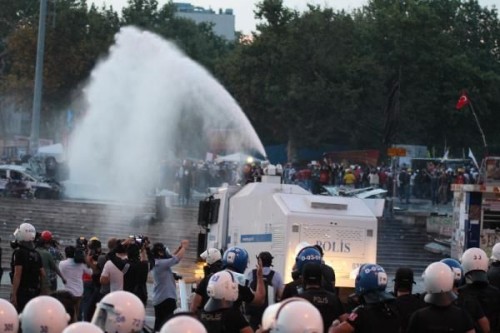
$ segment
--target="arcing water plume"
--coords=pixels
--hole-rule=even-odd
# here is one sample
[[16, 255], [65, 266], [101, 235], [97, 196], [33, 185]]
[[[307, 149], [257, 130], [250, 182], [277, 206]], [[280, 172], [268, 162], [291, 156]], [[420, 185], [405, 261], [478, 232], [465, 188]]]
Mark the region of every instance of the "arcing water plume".
[[68, 189], [68, 195], [95, 199], [104, 197], [119, 200], [134, 200], [153, 188], [158, 180], [158, 168], [161, 160], [189, 156], [204, 159], [211, 133], [226, 133], [225, 144], [232, 151], [253, 150], [265, 155], [263, 146], [250, 123], [234, 99], [206, 70], [183, 54], [175, 45], [150, 32], [141, 31], [133, 27], [124, 27], [115, 37], [115, 44], [111, 47], [109, 57], [96, 66], [91, 75], [90, 82], [83, 91], [88, 107], [85, 115], [72, 137], [69, 154], [70, 184], [94, 184], [99, 186], [99, 190], [92, 190], [90, 194], [78, 193], [81, 186]]

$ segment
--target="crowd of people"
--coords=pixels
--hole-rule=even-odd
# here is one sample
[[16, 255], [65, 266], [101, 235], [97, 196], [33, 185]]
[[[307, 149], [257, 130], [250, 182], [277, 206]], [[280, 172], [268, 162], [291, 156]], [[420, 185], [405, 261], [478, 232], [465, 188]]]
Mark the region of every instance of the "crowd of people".
[[289, 184], [298, 184], [314, 194], [322, 194], [322, 186], [341, 186], [354, 189], [358, 188], [375, 187], [387, 190], [389, 197], [397, 197], [404, 203], [409, 203], [411, 197], [431, 200], [433, 204], [446, 204], [452, 200], [451, 184], [473, 184], [478, 182], [479, 172], [473, 167], [461, 167], [453, 169], [448, 167], [443, 163], [439, 164], [429, 163], [422, 169], [413, 170], [409, 167], [404, 165], [393, 169], [392, 167], [383, 165], [376, 166], [348, 165], [333, 162], [329, 160], [312, 161], [303, 168], [289, 163], [283, 166], [283, 182]]
[[[303, 244], [297, 251], [291, 281], [285, 284], [283, 276], [273, 268], [273, 255], [265, 250], [257, 256], [258, 263], [254, 269], [248, 268], [249, 254], [243, 247], [232, 247], [223, 252], [214, 248], [207, 249], [201, 256], [206, 262], [203, 279], [198, 283], [188, 312], [177, 312], [176, 274], [171, 269], [183, 259], [190, 242], [183, 240], [172, 254], [163, 243], [150, 244], [147, 237], [137, 235], [119, 239], [113, 238], [108, 241], [108, 251], [104, 254], [99, 238], [93, 237], [88, 240], [82, 237], [64, 249], [65, 259], [57, 251], [57, 245], [48, 230], [37, 234], [34, 226], [26, 220], [14, 232], [11, 278], [12, 286], [10, 302], [0, 299], [0, 332], [51, 333], [91, 333], [96, 332], [119, 333], [156, 332], [167, 333], [272, 333], [420, 332], [500, 332], [500, 243], [493, 247], [491, 259], [480, 248], [471, 248], [465, 251], [459, 261], [449, 258], [429, 264], [423, 275], [425, 294], [413, 294], [414, 277], [412, 269], [403, 267], [397, 269], [393, 292], [387, 291], [388, 277], [383, 267], [369, 262], [360, 266], [356, 276], [354, 293], [341, 303], [336, 287], [334, 270], [323, 261], [323, 250], [320, 246]], [[150, 299], [154, 308], [154, 328], [146, 325], [146, 307]], [[150, 274], [153, 281], [152, 295], [148, 295], [147, 281]], [[58, 288], [57, 277], [63, 282], [63, 288]]]
[[[451, 203], [452, 197], [451, 184], [473, 184], [479, 182], [479, 174], [477, 169], [471, 166], [449, 167], [444, 163], [434, 163], [430, 162], [420, 169], [413, 169], [404, 165], [395, 168], [385, 165], [372, 166], [355, 164], [338, 163], [327, 159], [300, 164], [275, 164], [276, 175], [281, 176], [282, 182], [288, 184], [295, 184], [300, 186], [314, 194], [322, 194], [326, 193], [324, 186], [335, 186], [353, 189], [372, 187], [386, 189], [388, 197], [398, 197], [401, 203], [410, 203], [412, 198], [430, 200], [434, 205]], [[237, 163], [233, 162], [214, 162], [204, 161], [196, 162], [185, 160], [169, 166], [165, 165], [161, 172], [162, 176], [159, 187], [171, 189], [179, 195], [179, 205], [187, 205], [191, 200], [193, 191], [206, 194], [208, 187], [217, 187], [224, 183], [231, 185], [244, 185], [248, 183], [260, 181], [269, 166], [268, 162]]]

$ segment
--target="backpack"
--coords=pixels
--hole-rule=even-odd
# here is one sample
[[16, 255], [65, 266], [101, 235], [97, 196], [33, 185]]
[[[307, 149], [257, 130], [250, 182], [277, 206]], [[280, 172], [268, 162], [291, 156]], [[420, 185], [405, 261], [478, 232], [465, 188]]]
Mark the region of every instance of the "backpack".
[[[265, 295], [264, 304], [260, 306], [257, 306], [249, 304], [245, 304], [246, 314], [250, 316], [255, 316], [262, 317], [265, 310], [269, 304], [268, 300], [269, 300], [268, 292], [269, 288], [267, 287], [272, 286], [272, 282], [275, 272], [274, 270], [271, 270], [268, 275], [263, 275], [265, 290]], [[253, 279], [249, 287], [254, 291], [256, 290], [257, 282], [256, 269], [252, 269], [252, 275]]]

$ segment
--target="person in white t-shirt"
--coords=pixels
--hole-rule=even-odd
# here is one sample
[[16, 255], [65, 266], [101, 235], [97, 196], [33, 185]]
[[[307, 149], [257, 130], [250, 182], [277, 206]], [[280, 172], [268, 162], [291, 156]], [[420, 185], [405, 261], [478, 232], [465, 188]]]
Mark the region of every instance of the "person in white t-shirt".
[[59, 263], [59, 269], [61, 273], [65, 278], [66, 282], [64, 286], [64, 289], [72, 293], [74, 297], [75, 303], [75, 319], [79, 312], [80, 303], [82, 298], [83, 292], [83, 274], [85, 273], [91, 275], [92, 271], [86, 264], [82, 263], [75, 263], [74, 259], [75, 253], [75, 246], [67, 246], [65, 250], [66, 259]]
[[372, 169], [369, 175], [368, 174], [369, 183], [371, 187], [378, 188], [380, 184], [380, 181], [379, 176], [376, 169]]
[[118, 291], [119, 290], [123, 290], [124, 281], [123, 277], [125, 273], [125, 262], [128, 259], [127, 254], [125, 241], [118, 241], [116, 248], [108, 253], [108, 258], [112, 255], [114, 255], [124, 263], [124, 267], [118, 267], [114, 264], [112, 260], [108, 260], [105, 264], [100, 278], [100, 284], [110, 284], [110, 292]]

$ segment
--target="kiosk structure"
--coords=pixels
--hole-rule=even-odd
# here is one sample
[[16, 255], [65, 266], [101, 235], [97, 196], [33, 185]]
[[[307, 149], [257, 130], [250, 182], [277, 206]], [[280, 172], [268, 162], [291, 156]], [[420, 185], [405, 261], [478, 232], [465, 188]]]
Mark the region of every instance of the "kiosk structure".
[[451, 189], [454, 193], [453, 206], [453, 220], [454, 230], [451, 242], [451, 256], [455, 258], [460, 258], [465, 250], [472, 247], [481, 247], [489, 256], [493, 246], [500, 241], [500, 157], [487, 157], [483, 162], [480, 179], [481, 184], [453, 184]]

